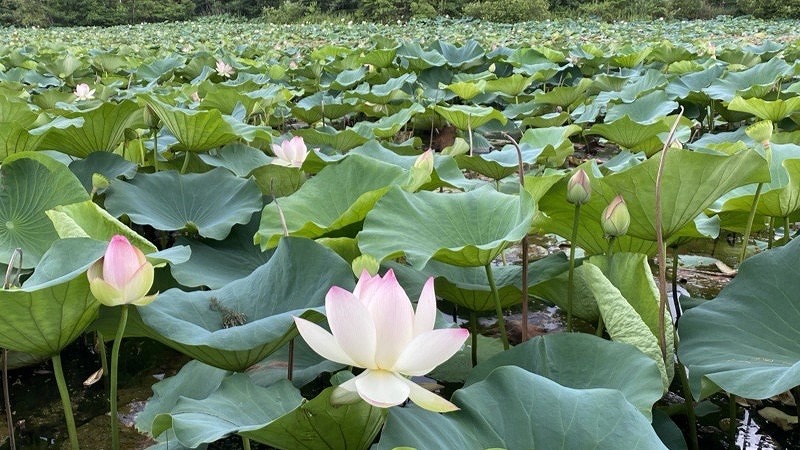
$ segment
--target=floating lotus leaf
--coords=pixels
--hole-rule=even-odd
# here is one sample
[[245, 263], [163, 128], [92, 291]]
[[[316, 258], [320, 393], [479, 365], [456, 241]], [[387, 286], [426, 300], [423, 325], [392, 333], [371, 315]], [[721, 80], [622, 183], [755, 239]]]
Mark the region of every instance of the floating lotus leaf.
[[6, 158], [0, 168], [0, 178], [3, 182], [0, 186], [0, 261], [7, 262], [15, 248], [21, 248], [23, 252], [23, 268], [34, 267], [51, 244], [59, 237], [46, 212], [54, 207], [87, 200], [88, 194], [76, 177], [71, 173], [67, 167], [44, 154], [27, 152], [16, 154]]
[[667, 362], [666, 366], [658, 342], [659, 326], [659, 294], [647, 261], [646, 255], [634, 253], [617, 253], [610, 256], [594, 256], [583, 264], [584, 277], [590, 289], [594, 295], [609, 334], [613, 340], [632, 344], [653, 360], [658, 366], [661, 376], [663, 392], [667, 392], [674, 373], [674, 365], [673, 361], [674, 347], [671, 317], [669, 311], [665, 311], [664, 316], [666, 327]]
[[213, 239], [224, 239], [228, 234], [232, 226], [238, 223], [247, 223], [253, 213], [261, 207], [261, 194], [254, 181], [241, 179], [222, 168], [216, 168], [208, 172], [200, 174], [180, 174], [175, 171], [166, 171], [150, 174], [141, 174], [129, 182], [113, 181], [107, 195], [105, 205], [108, 212], [115, 216], [127, 215], [133, 222], [150, 225], [159, 230], [178, 230], [187, 229]]
[[141, 118], [141, 114], [135, 114], [142, 108], [135, 102], [127, 100], [120, 103], [103, 102], [93, 109], [65, 114], [68, 119], [83, 119], [83, 125], [61, 128], [53, 128], [38, 146], [42, 148], [56, 150], [72, 156], [83, 158], [94, 152], [100, 151], [109, 152], [113, 151], [123, 142], [125, 129], [131, 127]]
[[797, 365], [800, 360], [800, 312], [796, 305], [800, 270], [796, 263], [800, 253], [800, 240], [795, 239], [785, 246], [770, 250], [747, 259], [740, 267], [736, 278], [727, 285], [714, 300], [691, 309], [682, 316], [679, 322], [679, 358], [689, 369], [689, 375], [695, 397], [701, 397], [701, 384], [710, 381], [731, 394], [750, 399], [766, 399], [800, 385], [800, 372]]
[[353, 288], [353, 277], [350, 265], [330, 250], [310, 240], [298, 238], [284, 238], [270, 260], [245, 278], [234, 281], [217, 290], [184, 292], [174, 288], [161, 293], [154, 302], [138, 310], [145, 324], [152, 329], [150, 336], [207, 364], [233, 371], [243, 371], [283, 346], [297, 334], [292, 317], [297, 316], [319, 321], [326, 292], [334, 285], [349, 289]]
[[521, 239], [527, 234], [536, 207], [526, 190], [519, 196], [502, 194], [487, 186], [466, 193], [446, 194], [430, 192], [407, 193], [398, 188], [390, 190], [375, 206], [367, 216], [358, 239], [362, 253], [372, 255], [380, 261], [404, 255], [413, 267], [422, 268], [431, 260], [462, 266], [482, 266], [491, 262], [508, 245]]
[[437, 414], [414, 406], [391, 409], [377, 446], [377, 450], [387, 450], [399, 447], [411, 447], [421, 449], [475, 449], [504, 448], [508, 449], [539, 448], [545, 449], [584, 448], [615, 450], [620, 448], [665, 449], [647, 419], [625, 397], [620, 391], [613, 389], [572, 389], [515, 366], [498, 367], [482, 381], [456, 391], [452, 400], [462, 410], [446, 414]]
[[[517, 151], [514, 147], [509, 145], [498, 151], [494, 151], [487, 153], [468, 155], [457, 155], [455, 158], [461, 168], [482, 174], [496, 180], [500, 180], [515, 173], [519, 170], [519, 159]], [[522, 144], [520, 147], [522, 155], [522, 161], [526, 164], [534, 164], [545, 148], [533, 148], [527, 144]]]
[[[465, 383], [465, 387], [484, 379], [497, 367], [514, 365], [547, 378], [563, 386], [575, 389], [607, 388], [617, 390], [646, 417], [650, 419], [653, 406], [662, 396], [661, 376], [656, 362], [646, 356], [634, 346], [604, 339], [583, 333], [556, 333], [536, 337], [495, 356], [475, 367]], [[592, 371], [587, 371], [585, 367], [591, 367]]]
[[341, 163], [327, 167], [303, 185], [296, 193], [265, 206], [262, 215], [260, 228], [253, 241], [263, 249], [274, 247], [284, 233], [281, 215], [282, 213], [290, 235], [317, 238], [362, 221], [378, 199], [387, 191], [390, 186], [406, 176], [406, 171], [397, 166], [358, 155], [346, 157]]

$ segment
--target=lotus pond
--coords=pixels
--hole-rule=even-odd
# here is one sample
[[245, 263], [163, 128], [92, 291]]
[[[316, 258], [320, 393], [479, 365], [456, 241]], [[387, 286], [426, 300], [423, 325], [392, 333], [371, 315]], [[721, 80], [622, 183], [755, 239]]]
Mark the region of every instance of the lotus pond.
[[[799, 240], [792, 240], [800, 208], [800, 110], [797, 23], [723, 19], [708, 22], [607, 24], [553, 22], [505, 27], [475, 22], [441, 21], [386, 28], [345, 23], [286, 27], [218, 19], [191, 23], [99, 29], [5, 30], [0, 65], [0, 251], [6, 275], [0, 294], [0, 346], [13, 366], [8, 407], [3, 414], [16, 439], [0, 433], [3, 448], [50, 446], [69, 448], [329, 448], [333, 449], [592, 448], [718, 448], [796, 445], [800, 348]], [[36, 408], [57, 411], [59, 420], [35, 429]], [[671, 278], [713, 288], [678, 295]], [[139, 431], [99, 443], [86, 437], [116, 435], [120, 422]], [[775, 439], [753, 443], [752, 417]], [[74, 430], [91, 422], [97, 427], [78, 436]], [[120, 421], [109, 421], [108, 410], [119, 410]]]

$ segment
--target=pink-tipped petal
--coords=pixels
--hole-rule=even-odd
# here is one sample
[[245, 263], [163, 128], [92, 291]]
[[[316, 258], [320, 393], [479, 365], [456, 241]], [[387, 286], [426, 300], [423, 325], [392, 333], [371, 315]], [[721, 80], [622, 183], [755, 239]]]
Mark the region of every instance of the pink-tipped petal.
[[142, 298], [145, 297], [152, 286], [154, 279], [154, 269], [152, 265], [146, 262], [139, 268], [126, 285], [122, 287], [123, 297], [126, 303], [133, 303]]
[[407, 346], [391, 370], [407, 375], [425, 375], [450, 358], [458, 351], [469, 336], [469, 330], [458, 328], [433, 330], [423, 333], [413, 339]]
[[371, 293], [381, 284], [381, 275], [371, 276], [365, 268], [361, 273], [354, 289], [353, 294], [363, 302], [365, 298], [371, 297]]
[[356, 365], [355, 361], [338, 345], [333, 335], [319, 326], [307, 320], [295, 316], [294, 321], [300, 334], [311, 349], [321, 356], [332, 361], [347, 365]]
[[436, 304], [436, 299], [434, 289], [434, 280], [432, 276], [426, 281], [417, 304], [414, 321], [414, 337], [424, 332], [433, 330], [435, 322], [437, 309]]
[[385, 408], [397, 405], [403, 403], [409, 396], [411, 390], [409, 385], [404, 382], [402, 378], [390, 372], [381, 370], [368, 370], [353, 379], [359, 395], [363, 399], [368, 403], [377, 407]]
[[414, 311], [408, 296], [396, 280], [394, 273], [390, 270], [383, 278], [381, 285], [370, 294], [377, 297], [370, 299], [368, 306], [374, 322], [378, 344], [376, 348], [375, 359], [378, 368], [391, 369], [408, 344], [413, 339], [414, 323]]
[[331, 332], [338, 345], [352, 360], [357, 367], [370, 368], [376, 368], [375, 359], [377, 340], [376, 327], [367, 309], [352, 293], [334, 285], [326, 294], [325, 308]]
[[422, 408], [435, 412], [451, 412], [461, 409], [449, 401], [438, 395], [425, 389], [409, 380], [404, 380], [409, 384], [410, 390], [409, 397], [414, 403]]
[[121, 288], [128, 283], [141, 266], [140, 255], [142, 260], [144, 257], [138, 249], [131, 245], [125, 237], [120, 235], [115, 235], [111, 240], [104, 256], [103, 269], [103, 279], [108, 283], [116, 287]]

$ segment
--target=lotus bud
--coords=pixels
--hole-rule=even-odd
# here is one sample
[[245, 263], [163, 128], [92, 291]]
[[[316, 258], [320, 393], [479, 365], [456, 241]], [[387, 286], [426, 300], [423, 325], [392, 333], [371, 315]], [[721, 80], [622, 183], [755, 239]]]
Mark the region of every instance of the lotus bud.
[[429, 149], [418, 156], [410, 170], [408, 182], [402, 185], [402, 188], [409, 192], [414, 192], [416, 191], [431, 180], [431, 175], [434, 169], [434, 163], [433, 150]]
[[630, 215], [622, 195], [618, 194], [605, 209], [602, 213], [601, 218], [601, 224], [606, 237], [617, 237], [625, 234], [629, 228], [630, 222]]
[[153, 109], [148, 105], [143, 109], [143, 120], [147, 127], [152, 130], [158, 128], [160, 120]]
[[356, 276], [360, 276], [365, 270], [371, 276], [377, 275], [380, 266], [380, 262], [374, 257], [366, 254], [362, 254], [354, 259], [351, 264], [353, 272]]
[[746, 134], [752, 139], [760, 143], [765, 147], [768, 147], [773, 133], [773, 124], [771, 120], [763, 120], [748, 126], [745, 130]]
[[103, 175], [99, 173], [92, 173], [92, 192], [100, 193], [106, 190], [109, 186], [109, 180]]
[[586, 172], [582, 169], [580, 169], [572, 175], [568, 182], [567, 189], [567, 199], [570, 203], [578, 205], [588, 202], [591, 196], [591, 183]]
[[433, 150], [429, 148], [428, 150], [419, 155], [415, 161], [413, 165], [414, 168], [422, 169], [425, 173], [429, 175], [433, 172], [434, 167], [434, 163]]
[[146, 295], [151, 288], [154, 280], [154, 268], [146, 259], [142, 251], [132, 245], [124, 236], [115, 235], [109, 244], [104, 256], [90, 267], [87, 273], [90, 289], [94, 297], [102, 304], [108, 306], [116, 306], [126, 304], [133, 304], [139, 306], [143, 306], [153, 301], [157, 295]]
[[136, 130], [131, 128], [125, 128], [124, 132], [124, 136], [126, 141], [131, 141], [135, 140], [139, 138], [139, 136]]

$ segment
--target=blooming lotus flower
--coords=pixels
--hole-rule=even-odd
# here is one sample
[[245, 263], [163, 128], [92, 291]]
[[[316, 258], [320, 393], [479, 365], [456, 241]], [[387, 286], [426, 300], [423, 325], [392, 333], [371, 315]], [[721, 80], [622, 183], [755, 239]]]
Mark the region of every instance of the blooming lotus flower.
[[74, 93], [77, 100], [89, 100], [94, 98], [95, 89], [90, 89], [89, 85], [85, 83], [81, 83], [76, 86]]
[[383, 276], [370, 276], [365, 270], [352, 293], [335, 285], [326, 295], [325, 308], [331, 333], [309, 321], [299, 318], [294, 319], [299, 332], [313, 350], [329, 360], [366, 369], [362, 373], [338, 386], [331, 397], [335, 401], [357, 396], [373, 406], [384, 408], [400, 404], [409, 398], [421, 407], [432, 411], [443, 412], [457, 410], [457, 406], [411, 381], [406, 377], [425, 375], [455, 354], [470, 334], [466, 329], [455, 328], [434, 330], [436, 303], [432, 277], [425, 283], [415, 312], [409, 299], [390, 270]]
[[308, 154], [308, 150], [301, 136], [296, 136], [289, 140], [285, 140], [279, 145], [274, 144], [271, 146], [276, 157], [272, 162], [274, 164], [292, 167], [301, 167]]
[[217, 74], [225, 78], [231, 78], [235, 72], [233, 68], [228, 64], [221, 60], [217, 60], [216, 65], [216, 70]]
[[99, 302], [107, 306], [116, 306], [126, 304], [131, 304], [143, 306], [153, 301], [157, 295], [146, 295], [152, 286], [154, 277], [154, 268], [146, 259], [143, 253], [131, 244], [124, 236], [115, 235], [107, 247], [104, 257], [91, 266], [87, 273], [91, 292]]

